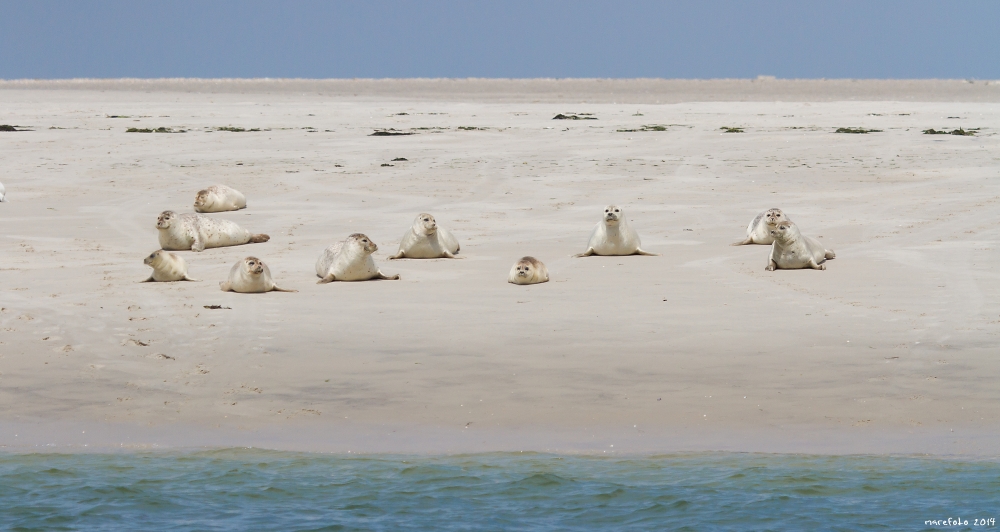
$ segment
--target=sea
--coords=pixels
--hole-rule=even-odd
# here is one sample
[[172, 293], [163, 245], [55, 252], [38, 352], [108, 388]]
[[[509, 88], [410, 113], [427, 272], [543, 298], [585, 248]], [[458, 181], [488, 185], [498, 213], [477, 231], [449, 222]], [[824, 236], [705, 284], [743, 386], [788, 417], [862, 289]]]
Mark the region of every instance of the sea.
[[520, 453], [503, 453], [429, 456], [315, 454], [238, 448], [199, 451], [60, 454], [0, 453], [0, 530], [31, 531], [89, 530], [214, 531], [247, 530], [304, 531], [641, 530], [730, 531], [994, 530], [1000, 514], [1000, 461], [900, 456], [824, 456], [777, 454], [705, 453], [609, 457]]

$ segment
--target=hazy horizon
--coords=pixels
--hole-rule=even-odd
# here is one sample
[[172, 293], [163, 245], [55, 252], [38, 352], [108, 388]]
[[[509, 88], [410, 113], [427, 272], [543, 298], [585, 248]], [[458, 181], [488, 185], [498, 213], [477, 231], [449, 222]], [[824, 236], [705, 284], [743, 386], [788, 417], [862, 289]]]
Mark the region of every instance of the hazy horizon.
[[595, 1], [509, 2], [505, 3], [438, 1], [415, 3], [383, 0], [363, 3], [307, 1], [284, 3], [228, 0], [208, 3], [186, 0], [166, 3], [107, 0], [83, 3], [49, 0], [28, 3], [0, 0], [0, 79], [116, 79], [121, 78], [278, 79], [469, 79], [751, 79], [762, 75], [785, 79], [1000, 79], [1000, 36], [993, 27], [1000, 18], [1000, 3], [984, 1], [936, 2], [931, 0], [870, 2], [857, 1], [800, 3], [786, 0], [743, 2], [725, 0], [670, 2], [638, 1], [625, 4]]

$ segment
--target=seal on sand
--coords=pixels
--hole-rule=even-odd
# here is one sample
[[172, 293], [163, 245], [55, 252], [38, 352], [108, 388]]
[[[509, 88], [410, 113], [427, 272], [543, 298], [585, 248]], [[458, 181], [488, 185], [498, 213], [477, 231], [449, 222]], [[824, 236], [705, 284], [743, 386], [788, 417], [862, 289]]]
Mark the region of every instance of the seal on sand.
[[400, 275], [388, 276], [382, 274], [371, 256], [379, 247], [364, 234], [356, 233], [351, 235], [344, 241], [335, 243], [323, 251], [316, 264], [316, 272], [320, 279], [317, 284], [322, 284], [334, 281], [361, 281], [374, 279], [393, 280], [398, 280]]
[[194, 202], [194, 211], [201, 213], [221, 212], [228, 211], [233, 211], [246, 208], [246, 199], [244, 194], [230, 187], [221, 184], [212, 186], [198, 192]]
[[269, 236], [265, 234], [252, 234], [235, 223], [227, 220], [215, 219], [201, 214], [189, 213], [179, 215], [171, 211], [165, 211], [158, 217], [157, 224], [161, 248], [165, 250], [190, 250], [199, 252], [209, 248], [232, 246], [250, 243], [260, 243], [269, 241]]
[[778, 224], [770, 233], [774, 239], [768, 265], [766, 271], [773, 271], [779, 269], [799, 269], [810, 268], [820, 270], [826, 270], [824, 262], [835, 258], [835, 254], [832, 250], [828, 250], [816, 239], [802, 235], [797, 226], [789, 219]]
[[513, 284], [524, 285], [542, 283], [550, 281], [546, 266], [540, 261], [530, 256], [525, 256], [512, 266], [509, 275], [508, 282]]
[[278, 288], [273, 281], [268, 267], [258, 258], [250, 256], [236, 263], [231, 269], [227, 281], [220, 282], [221, 291], [232, 291], [240, 293], [262, 293], [270, 291], [297, 292], [297, 290], [289, 290]]
[[758, 214], [750, 223], [747, 227], [747, 236], [744, 240], [730, 244], [734, 246], [753, 244], [771, 245], [774, 240], [770, 233], [771, 229], [775, 228], [781, 221], [790, 221], [785, 214], [779, 208], [772, 208]]
[[459, 252], [460, 246], [454, 236], [447, 230], [437, 225], [434, 217], [426, 213], [421, 213], [416, 217], [410, 230], [403, 236], [397, 254], [389, 257], [390, 260], [404, 258], [418, 259], [439, 258], [461, 258], [454, 255]]
[[168, 282], [185, 280], [188, 281], [200, 281], [187, 275], [187, 266], [185, 260], [179, 255], [162, 250], [157, 250], [144, 259], [144, 264], [153, 267], [153, 274], [147, 279], [141, 282]]
[[660, 254], [647, 252], [641, 249], [640, 237], [636, 231], [630, 227], [622, 209], [615, 205], [610, 205], [605, 208], [603, 220], [597, 224], [591, 235], [588, 250], [573, 257], [584, 257], [594, 255], [611, 256], [634, 255], [645, 255], [656, 256]]
[[0, 185], [0, 202], [5, 202], [5, 188], [1, 182]]

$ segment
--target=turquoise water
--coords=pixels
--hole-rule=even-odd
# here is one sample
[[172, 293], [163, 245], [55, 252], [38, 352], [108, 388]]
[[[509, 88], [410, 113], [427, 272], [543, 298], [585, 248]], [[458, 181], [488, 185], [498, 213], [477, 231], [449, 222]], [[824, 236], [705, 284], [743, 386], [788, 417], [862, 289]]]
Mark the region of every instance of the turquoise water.
[[[0, 454], [0, 530], [683, 530], [993, 530], [996, 526], [974, 526], [974, 518], [1000, 518], [1000, 462], [896, 457], [840, 457], [714, 453], [622, 458], [562, 456], [524, 453], [426, 457], [325, 455], [238, 449], [182, 453], [58, 454]], [[925, 519], [967, 518], [968, 527], [926, 526]]]

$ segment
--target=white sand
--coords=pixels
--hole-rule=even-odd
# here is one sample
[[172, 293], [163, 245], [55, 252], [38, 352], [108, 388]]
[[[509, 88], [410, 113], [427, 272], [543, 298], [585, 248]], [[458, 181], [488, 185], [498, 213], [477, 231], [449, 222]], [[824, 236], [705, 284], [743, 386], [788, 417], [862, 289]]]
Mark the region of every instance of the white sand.
[[[31, 132], [0, 132], [0, 176], [10, 202], [0, 204], [0, 447], [23, 449], [39, 445], [259, 445], [302, 450], [411, 452], [526, 450], [645, 452], [716, 449], [749, 451], [995, 453], [1000, 427], [1000, 276], [997, 269], [1000, 228], [1000, 85], [977, 82], [832, 82], [456, 81], [331, 82], [0, 82], [0, 123], [27, 127]], [[150, 283], [141, 258], [158, 248], [155, 217], [165, 209], [189, 213], [196, 190], [219, 182], [245, 192], [249, 209], [216, 215], [272, 237], [269, 243], [182, 253], [198, 283]], [[769, 247], [731, 247], [757, 212], [775, 205], [838, 254], [825, 271], [765, 271]], [[380, 245], [375, 261], [398, 281], [315, 285], [314, 261], [328, 244], [360, 231]], [[460, 239], [464, 260], [386, 261], [418, 212], [431, 212]], [[646, 248], [664, 256], [576, 258], [607, 203], [622, 205]], [[236, 295], [217, 289], [232, 263], [250, 254], [265, 260], [279, 285], [300, 292]], [[553, 282], [521, 288], [505, 282], [511, 265], [524, 254], [546, 262]], [[975, 137], [923, 135], [921, 129], [983, 128]], [[375, 128], [426, 128], [411, 136], [370, 137]], [[127, 127], [188, 129], [184, 134], [125, 133]], [[593, 113], [599, 120], [555, 121], [555, 113]], [[837, 126], [883, 129], [867, 135], [833, 134]], [[649, 124], [671, 125], [663, 132], [616, 132]], [[217, 126], [261, 128], [262, 132], [206, 132]], [[721, 133], [721, 126], [744, 126], [745, 133]]]

